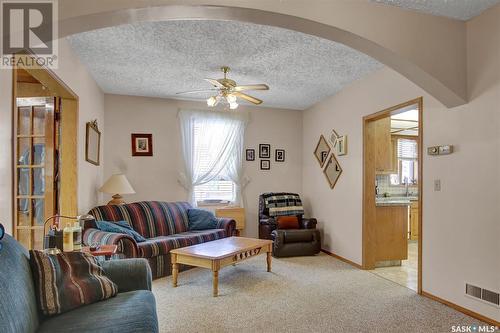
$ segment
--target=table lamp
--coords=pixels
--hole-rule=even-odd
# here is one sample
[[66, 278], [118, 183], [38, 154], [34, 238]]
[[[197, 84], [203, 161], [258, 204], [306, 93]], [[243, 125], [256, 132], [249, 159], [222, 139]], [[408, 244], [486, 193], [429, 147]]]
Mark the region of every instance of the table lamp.
[[112, 200], [107, 203], [109, 205], [120, 205], [125, 203], [121, 194], [132, 194], [136, 193], [124, 174], [115, 174], [111, 176], [99, 190], [99, 191], [110, 194], [113, 194]]

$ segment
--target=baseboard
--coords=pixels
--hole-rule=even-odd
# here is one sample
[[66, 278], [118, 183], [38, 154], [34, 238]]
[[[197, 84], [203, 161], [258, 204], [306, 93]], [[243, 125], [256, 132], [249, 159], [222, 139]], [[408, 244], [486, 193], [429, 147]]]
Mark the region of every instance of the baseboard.
[[324, 249], [321, 249], [321, 251], [328, 255], [340, 260], [353, 266], [359, 269], [362, 269], [362, 266], [345, 258]]
[[495, 320], [484, 316], [480, 314], [460, 306], [448, 301], [424, 291], [423, 290], [421, 295], [428, 298], [443, 304], [456, 310], [476, 319], [480, 320], [493, 326], [500, 328], [500, 322], [499, 322]]

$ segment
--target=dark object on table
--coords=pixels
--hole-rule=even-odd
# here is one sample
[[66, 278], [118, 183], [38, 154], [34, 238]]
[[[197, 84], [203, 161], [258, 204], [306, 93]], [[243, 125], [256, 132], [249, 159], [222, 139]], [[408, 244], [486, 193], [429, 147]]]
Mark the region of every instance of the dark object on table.
[[98, 251], [100, 248], [100, 244], [98, 243], [93, 243], [89, 246], [89, 250], [93, 252], [96, 251]]
[[50, 249], [56, 248], [62, 251], [63, 251], [63, 231], [61, 230], [54, 229], [50, 229], [46, 236], [45, 234], [44, 241], [44, 249], [47, 249], [52, 248]]
[[[321, 238], [319, 230], [315, 230], [317, 222], [316, 218], [303, 218], [304, 212], [301, 199], [299, 195], [295, 193], [277, 192], [279, 193], [265, 193], [259, 196], [259, 238], [264, 239], [271, 239], [275, 241], [273, 248], [273, 255], [277, 257], [308, 255], [313, 255], [319, 253], [321, 245]], [[298, 221], [298, 229], [281, 229], [277, 219], [281, 216], [296, 216]]]
[[[63, 314], [47, 318], [41, 316], [37, 306], [37, 302], [32, 273], [29, 263], [28, 252], [16, 241], [7, 234], [2, 242], [4, 247], [0, 255], [0, 284], [2, 288], [2, 296], [0, 300], [0, 312], [2, 316], [0, 327], [1, 333], [28, 332], [106, 332], [158, 332], [158, 324], [155, 299], [151, 289], [151, 271], [146, 259], [129, 259], [100, 262], [106, 276], [118, 286], [118, 294], [113, 298], [81, 307]], [[104, 313], [106, 321], [95, 319], [102, 318]]]

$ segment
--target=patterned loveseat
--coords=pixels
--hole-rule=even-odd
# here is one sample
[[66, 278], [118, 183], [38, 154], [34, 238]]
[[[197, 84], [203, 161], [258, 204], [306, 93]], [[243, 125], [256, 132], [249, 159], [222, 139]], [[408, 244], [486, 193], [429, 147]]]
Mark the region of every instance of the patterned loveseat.
[[[123, 234], [107, 232], [96, 229], [95, 224], [90, 223], [85, 226], [83, 237], [84, 244], [88, 245], [96, 242], [102, 244], [116, 244], [119, 252], [127, 258], [146, 258], [150, 265], [154, 278], [171, 275], [170, 249], [188, 246], [232, 236], [235, 231], [235, 221], [231, 219], [220, 218], [216, 229], [196, 231], [189, 231], [187, 210], [192, 207], [186, 202], [169, 202], [145, 201], [128, 204], [99, 206], [92, 209], [89, 213], [99, 221], [127, 221], [133, 229], [147, 239], [145, 242], [137, 242], [130, 236]], [[181, 271], [189, 267], [181, 266]]]

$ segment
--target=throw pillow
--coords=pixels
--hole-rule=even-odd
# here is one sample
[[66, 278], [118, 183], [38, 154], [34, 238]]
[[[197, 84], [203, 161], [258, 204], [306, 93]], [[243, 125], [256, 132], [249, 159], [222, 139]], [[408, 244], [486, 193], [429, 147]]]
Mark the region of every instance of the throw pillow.
[[135, 242], [143, 242], [147, 239], [132, 229], [132, 227], [125, 221], [112, 222], [104, 221], [96, 221], [95, 223], [97, 228], [102, 231], [109, 232], [125, 234], [129, 235], [134, 238]]
[[205, 210], [192, 208], [188, 210], [188, 220], [189, 230], [199, 230], [216, 229], [218, 222], [218, 220], [212, 212]]
[[116, 296], [118, 289], [117, 285], [103, 274], [103, 270], [98, 264], [96, 258], [87, 253], [79, 252], [69, 252], [57, 254], [47, 254], [42, 251], [30, 250], [30, 263], [34, 279], [39, 307], [43, 314], [49, 316], [63, 313], [81, 306], [89, 304]]
[[278, 228], [281, 229], [299, 229], [299, 224], [298, 217], [296, 216], [278, 216], [277, 219]]

